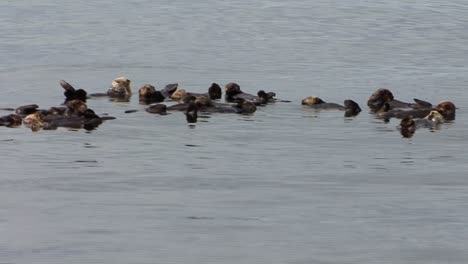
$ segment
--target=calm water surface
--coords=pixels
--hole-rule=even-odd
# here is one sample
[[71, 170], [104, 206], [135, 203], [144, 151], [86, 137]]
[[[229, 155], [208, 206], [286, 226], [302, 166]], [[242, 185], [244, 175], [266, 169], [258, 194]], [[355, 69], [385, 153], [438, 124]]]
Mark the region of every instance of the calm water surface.
[[[293, 103], [279, 103], [261, 108], [253, 115], [215, 114], [202, 118], [193, 128], [187, 125], [181, 112], [159, 117], [143, 112], [124, 114], [127, 109], [143, 109], [134, 96], [130, 103], [118, 103], [103, 99], [90, 100], [88, 105], [99, 113], [108, 113], [118, 118], [90, 132], [65, 130], [31, 132], [25, 128], [0, 128], [0, 263], [327, 263], [467, 263], [468, 217], [467, 139], [468, 110], [468, 4], [463, 0], [437, 1], [284, 1], [276, 0], [186, 1], [57, 1], [53, 0], [17, 1], [4, 0], [0, 5], [0, 81], [0, 107], [13, 107], [34, 102], [45, 108], [59, 105], [64, 99], [58, 81], [63, 79], [90, 92], [104, 92], [113, 78], [123, 75], [131, 79], [135, 92], [142, 84], [150, 83], [160, 87], [176, 81], [181, 88], [203, 92], [212, 83], [238, 82], [245, 91], [269, 90]], [[366, 104], [367, 97], [379, 87], [389, 87], [400, 100], [410, 101], [414, 97], [433, 102], [450, 99], [458, 106], [456, 120], [435, 131], [418, 130], [412, 139], [403, 139], [396, 129], [397, 120], [385, 123], [369, 114]], [[349, 98], [361, 104], [363, 112], [355, 118], [344, 118], [342, 112], [305, 110], [299, 100], [308, 95], [319, 96], [326, 101], [339, 102]]]

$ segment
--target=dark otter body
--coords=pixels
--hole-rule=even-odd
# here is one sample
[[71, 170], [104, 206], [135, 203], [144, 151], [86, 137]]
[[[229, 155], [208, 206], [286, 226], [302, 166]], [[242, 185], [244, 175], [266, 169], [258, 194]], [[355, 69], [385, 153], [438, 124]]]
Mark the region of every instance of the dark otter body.
[[148, 106], [145, 110], [146, 112], [154, 114], [158, 114], [163, 115], [167, 114], [167, 108], [165, 104], [155, 104]]

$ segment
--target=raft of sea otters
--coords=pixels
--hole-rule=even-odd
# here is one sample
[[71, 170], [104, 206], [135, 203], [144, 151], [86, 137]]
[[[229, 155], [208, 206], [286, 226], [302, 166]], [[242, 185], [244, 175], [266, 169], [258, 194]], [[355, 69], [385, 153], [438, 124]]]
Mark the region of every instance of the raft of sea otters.
[[[169, 111], [179, 111], [184, 113], [189, 124], [197, 122], [198, 112], [221, 113], [254, 114], [258, 106], [262, 106], [275, 102], [291, 102], [284, 100], [277, 100], [275, 92], [258, 91], [256, 95], [243, 92], [237, 83], [229, 83], [225, 85], [225, 102], [220, 101], [223, 92], [219, 84], [213, 82], [206, 93], [189, 92], [183, 89], [178, 89], [178, 83], [166, 85], [164, 89], [158, 90], [150, 84], [143, 85], [138, 91], [140, 103], [147, 105], [146, 112], [153, 114], [165, 115]], [[106, 96], [115, 100], [128, 101], [132, 94], [130, 86], [131, 81], [124, 77], [118, 77], [112, 81], [112, 86], [104, 93], [88, 94], [84, 89], [76, 89], [66, 81], [61, 80], [60, 84], [64, 90], [65, 102], [59, 106], [55, 106], [48, 109], [41, 109], [35, 104], [20, 106], [16, 108], [1, 108], [0, 110], [14, 111], [15, 113], [0, 117], [0, 126], [17, 127], [22, 124], [34, 131], [55, 129], [62, 127], [91, 130], [96, 128], [106, 120], [116, 119], [107, 115], [98, 115], [86, 105], [87, 99]], [[399, 130], [404, 137], [410, 137], [415, 133], [416, 129], [421, 127], [436, 128], [446, 121], [455, 120], [455, 105], [449, 101], [443, 101], [436, 105], [415, 98], [413, 103], [402, 102], [396, 99], [388, 89], [378, 89], [369, 98], [367, 103], [371, 111], [377, 117], [387, 121], [391, 118], [401, 119]], [[362, 110], [357, 103], [351, 100], [345, 100], [343, 105], [325, 102], [318, 97], [310, 96], [302, 99], [302, 106], [311, 108], [343, 110], [346, 117], [357, 116]], [[169, 106], [161, 102], [171, 102], [175, 103]], [[130, 113], [138, 110], [129, 110], [125, 113]]]

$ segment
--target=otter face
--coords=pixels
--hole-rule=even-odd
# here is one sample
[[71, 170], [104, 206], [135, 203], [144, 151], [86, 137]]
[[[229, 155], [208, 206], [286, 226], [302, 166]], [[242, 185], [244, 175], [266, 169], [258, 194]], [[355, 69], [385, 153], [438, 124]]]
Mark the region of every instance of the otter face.
[[154, 86], [147, 84], [140, 88], [138, 92], [140, 97], [147, 97], [156, 92], [156, 90]]
[[448, 101], [442, 101], [433, 109], [437, 111], [447, 120], [454, 120], [455, 118], [455, 111], [456, 107], [455, 106], [452, 102]]
[[212, 105], [211, 101], [208, 97], [204, 96], [200, 96], [196, 98], [195, 103], [198, 107], [207, 107]]
[[439, 124], [443, 123], [445, 119], [444, 118], [442, 114], [441, 114], [437, 111], [434, 110], [430, 112], [430, 114], [425, 117], [425, 119], [433, 121], [435, 124]]
[[379, 89], [373, 93], [369, 98], [367, 103], [370, 108], [375, 111], [380, 110], [384, 104], [394, 100], [393, 94], [387, 89]]
[[177, 90], [171, 94], [170, 98], [173, 100], [178, 101], [185, 97], [186, 95], [187, 97], [187, 93], [186, 90], [182, 89], [179, 89]]
[[221, 99], [222, 95], [222, 90], [220, 86], [216, 83], [211, 83], [213, 84], [209, 87], [208, 92], [209, 98], [213, 100], [220, 99]]
[[301, 103], [303, 104], [301, 105], [315, 105], [319, 104], [324, 103], [324, 101], [318, 97], [311, 96], [307, 96], [309, 97], [304, 98]]
[[130, 82], [131, 82], [128, 78], [124, 77], [117, 77], [119, 78], [115, 78], [112, 82], [112, 86], [110, 90], [108, 92], [109, 95], [122, 96], [130, 96], [131, 94]]
[[42, 119], [42, 118], [39, 112], [35, 112], [37, 113], [30, 114], [26, 116], [23, 120], [23, 122], [25, 125], [25, 126], [29, 128], [33, 131], [37, 131], [43, 127], [44, 125]]

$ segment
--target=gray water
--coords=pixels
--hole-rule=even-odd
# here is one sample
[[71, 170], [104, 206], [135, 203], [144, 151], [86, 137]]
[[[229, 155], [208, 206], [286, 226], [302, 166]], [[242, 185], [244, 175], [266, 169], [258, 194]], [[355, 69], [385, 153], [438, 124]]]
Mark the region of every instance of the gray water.
[[[213, 82], [224, 84], [235, 80], [245, 91], [254, 93], [260, 89], [276, 92], [279, 98], [293, 101], [261, 107], [254, 115], [215, 114], [201, 118], [195, 126], [188, 126], [182, 113], [159, 116], [147, 114], [135, 96], [127, 103], [99, 99], [89, 100], [88, 105], [98, 113], [109, 113], [117, 118], [92, 131], [62, 129], [33, 132], [25, 127], [0, 129], [0, 263], [327, 263], [467, 263], [468, 219], [467, 136], [468, 36], [468, 2], [460, 0], [439, 1], [287, 1], [273, 0], [187, 1], [108, 1], [5, 0], [0, 3], [0, 107], [14, 107], [35, 102], [43, 108], [60, 105], [64, 100], [58, 81], [63, 79], [90, 92], [104, 92], [116, 76], [131, 78], [134, 91], [147, 82], [160, 88], [169, 83], [178, 82], [180, 88], [202, 92]], [[403, 138], [397, 130], [398, 120], [385, 123], [369, 113], [365, 100], [379, 87], [390, 88], [398, 99], [410, 101], [415, 97], [435, 103], [445, 99], [452, 100], [458, 107], [456, 120], [436, 130], [420, 129], [411, 139]], [[355, 118], [345, 118], [339, 111], [319, 111], [303, 108], [299, 100], [310, 95], [319, 96], [326, 101], [339, 102], [349, 98], [358, 102], [364, 111]], [[138, 113], [124, 114], [127, 109], [140, 109]]]

